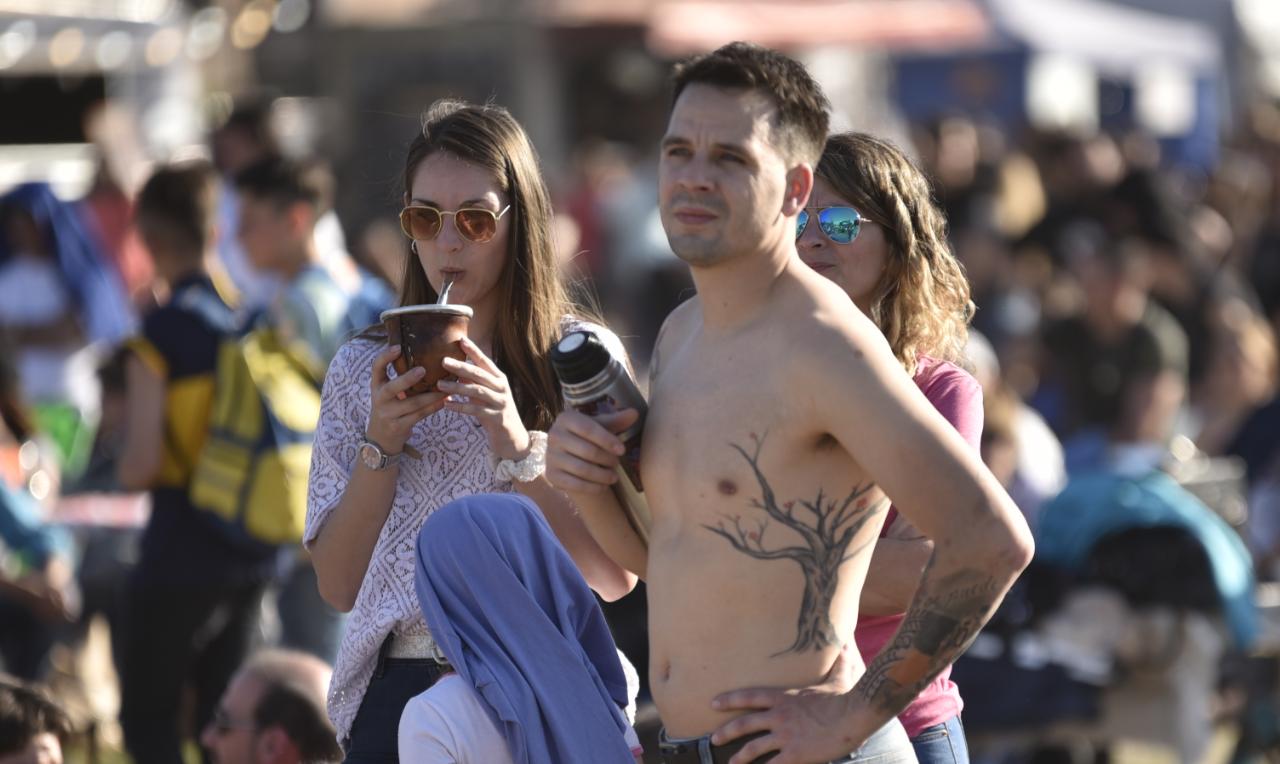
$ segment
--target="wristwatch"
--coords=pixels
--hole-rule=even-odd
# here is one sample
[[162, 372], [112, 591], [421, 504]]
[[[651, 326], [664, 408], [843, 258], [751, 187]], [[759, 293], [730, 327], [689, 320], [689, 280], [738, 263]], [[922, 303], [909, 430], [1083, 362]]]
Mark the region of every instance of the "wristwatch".
[[372, 471], [381, 471], [400, 461], [402, 453], [389, 454], [373, 441], [366, 439], [359, 445], [359, 457], [363, 464]]

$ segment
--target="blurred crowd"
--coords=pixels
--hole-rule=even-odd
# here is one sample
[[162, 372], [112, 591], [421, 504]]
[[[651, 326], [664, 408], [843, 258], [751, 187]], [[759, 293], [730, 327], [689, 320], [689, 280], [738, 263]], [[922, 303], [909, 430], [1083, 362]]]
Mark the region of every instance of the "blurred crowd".
[[[1160, 142], [1142, 134], [1011, 132], [967, 115], [951, 115], [912, 128], [910, 149], [930, 176], [948, 217], [952, 245], [967, 271], [975, 301], [968, 359], [985, 392], [982, 455], [1036, 528], [1041, 560], [1117, 590], [1133, 612], [1149, 605], [1202, 613], [1220, 636], [1205, 646], [1211, 669], [1199, 696], [1217, 694], [1229, 656], [1255, 656], [1266, 631], [1254, 612], [1258, 583], [1280, 578], [1280, 110], [1260, 108], [1224, 141], [1212, 171], [1182, 168], [1162, 158]], [[119, 702], [75, 681], [90, 638], [105, 622], [118, 652], [126, 583], [136, 563], [146, 504], [118, 482], [126, 372], [121, 348], [170, 289], [138, 231], [133, 190], [103, 163], [86, 197], [60, 200], [44, 184], [27, 184], [0, 195], [0, 661], [7, 674], [52, 685], [71, 714], [65, 730], [109, 734]], [[217, 199], [217, 282], [245, 321], [264, 314], [313, 348], [319, 369], [336, 348], [289, 317], [290, 298], [322, 303], [345, 333], [365, 327], [393, 303], [408, 246], [388, 213], [348, 241], [331, 202], [333, 180], [320, 162], [303, 158], [308, 218], [300, 221], [290, 205], [260, 204], [280, 189], [269, 168], [280, 160], [266, 102], [240, 107], [211, 134], [207, 152], [222, 180]], [[649, 164], [606, 142], [582, 144], [559, 190], [560, 246], [586, 297], [597, 300], [639, 364], [643, 366], [662, 317], [692, 290], [684, 267], [665, 249]], [[253, 604], [253, 643], [301, 649], [331, 663], [342, 619], [319, 600], [299, 546], [273, 569], [268, 594]], [[1013, 596], [990, 630], [1009, 635], [1047, 624], [1049, 643], [1105, 653], [1112, 664], [1126, 661], [1123, 629], [1110, 637], [1072, 633], [1050, 616], [1077, 607], [1094, 624], [1111, 605], [1045, 596], [1047, 573]], [[610, 610], [619, 644], [644, 672], [643, 593]], [[956, 666], [975, 740], [1019, 726], [986, 700]], [[319, 286], [300, 284], [271, 267], [288, 245], [313, 251]], [[1192, 550], [1172, 560], [1179, 539], [1130, 539], [1107, 557], [1105, 541], [1135, 527], [1178, 528]], [[1280, 741], [1274, 708], [1265, 724], [1241, 722], [1242, 736], [1261, 747]], [[1237, 716], [1259, 707], [1259, 690], [1243, 680]], [[1211, 698], [1200, 721], [1189, 726], [1199, 736], [1223, 704]], [[988, 651], [972, 671], [995, 671], [996, 654]], [[1058, 719], [1046, 710], [1026, 723], [1049, 726]], [[1201, 755], [1206, 741], [1197, 738], [1180, 749]], [[1114, 667], [1096, 685], [1118, 682]]]

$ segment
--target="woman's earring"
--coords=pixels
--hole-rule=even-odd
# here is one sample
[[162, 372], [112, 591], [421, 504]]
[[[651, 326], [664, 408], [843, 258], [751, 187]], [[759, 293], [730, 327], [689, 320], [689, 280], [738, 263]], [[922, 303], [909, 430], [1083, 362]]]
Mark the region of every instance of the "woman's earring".
[[416, 256], [418, 253], [417, 243], [416, 240], [411, 240], [411, 250]]

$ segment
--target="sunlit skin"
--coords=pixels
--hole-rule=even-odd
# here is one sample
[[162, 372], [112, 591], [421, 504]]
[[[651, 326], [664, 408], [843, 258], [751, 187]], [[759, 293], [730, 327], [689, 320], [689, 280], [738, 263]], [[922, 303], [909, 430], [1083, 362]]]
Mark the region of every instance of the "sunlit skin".
[[60, 764], [64, 761], [60, 742], [55, 735], [48, 733], [40, 733], [33, 738], [24, 749], [5, 755], [0, 755], [0, 764]]
[[[496, 234], [489, 242], [479, 243], [468, 240], [459, 233], [452, 215], [445, 215], [438, 236], [430, 240], [416, 240], [417, 259], [433, 288], [438, 294], [448, 280], [453, 280], [448, 302], [470, 306], [474, 312], [468, 334], [484, 348], [491, 337], [499, 310], [497, 285], [508, 255], [512, 213], [508, 213], [498, 220]], [[447, 212], [465, 208], [480, 208], [499, 213], [509, 202], [499, 189], [497, 182], [487, 170], [443, 152], [435, 152], [420, 162], [413, 174], [410, 193], [404, 204], [432, 206]]]
[[255, 750], [258, 738], [252, 724], [254, 710], [264, 689], [261, 680], [251, 675], [239, 674], [230, 683], [221, 700], [221, 706], [234, 728], [224, 731], [217, 730], [212, 722], [206, 726], [201, 735], [201, 743], [215, 764], [249, 764], [256, 761]]
[[828, 183], [820, 177], [815, 177], [814, 189], [806, 206], [811, 218], [796, 246], [802, 260], [817, 272], [841, 287], [864, 313], [869, 313], [890, 255], [890, 245], [881, 226], [863, 219], [858, 236], [848, 243], [835, 243], [822, 231], [817, 219], [819, 210], [829, 207], [854, 206], [850, 201], [837, 195]]
[[[730, 764], [744, 764], [775, 750], [778, 763], [830, 761], [855, 749], [920, 691], [918, 685], [947, 661], [1029, 558], [1025, 523], [1015, 526], [1016, 508], [956, 432], [912, 384], [880, 333], [840, 287], [801, 262], [795, 245], [796, 219], [812, 193], [812, 168], [803, 157], [784, 156], [785, 141], [771, 134], [771, 106], [756, 93], [697, 85], [686, 87], [674, 105], [660, 156], [658, 197], [671, 249], [690, 265], [698, 293], [670, 314], [655, 346], [641, 468], [653, 521], [647, 549], [615, 521], [621, 512], [607, 491], [621, 443], [615, 434], [629, 421], [564, 412], [550, 433], [547, 462], [551, 484], [568, 491], [607, 551], [647, 578], [649, 602], [651, 688], [668, 735], [689, 738], [711, 733], [715, 745], [764, 731], [734, 755]], [[903, 643], [866, 667], [849, 645], [887, 493], [928, 536], [949, 539], [921, 586], [923, 605], [909, 609]]]
[[[501, 459], [520, 460], [529, 454], [531, 439], [517, 408], [510, 383], [492, 357], [494, 337], [498, 322], [509, 316], [499, 284], [510, 253], [516, 211], [508, 208], [513, 202], [488, 170], [439, 150], [427, 156], [415, 168], [404, 204], [431, 206], [448, 213], [467, 208], [487, 209], [499, 215], [493, 239], [478, 243], [460, 235], [454, 215], [444, 215], [439, 232], [433, 239], [415, 239], [416, 259], [437, 294], [451, 280], [448, 302], [473, 308], [467, 336], [461, 343], [467, 362], [445, 357], [443, 367], [457, 378], [437, 383], [445, 399], [431, 393], [421, 398], [438, 401], [421, 410], [421, 416], [430, 416], [439, 406], [475, 419], [486, 435], [494, 454]], [[609, 600], [621, 597], [633, 584], [618, 567], [604, 557], [561, 494], [539, 479], [518, 487], [543, 508], [553, 528], [592, 586]], [[371, 423], [370, 437], [386, 437], [395, 451], [403, 442], [402, 435], [386, 436]], [[384, 353], [375, 362], [375, 375], [382, 374], [391, 357]], [[412, 398], [401, 403], [412, 405]]]
[[[677, 99], [661, 149], [659, 168], [660, 207], [670, 246], [693, 270], [700, 296], [668, 320], [653, 387], [642, 467], [654, 521], [647, 568], [650, 599], [651, 685], [669, 735], [694, 736], [715, 730], [732, 716], [710, 706], [716, 692], [747, 684], [794, 686], [820, 683], [851, 632], [858, 608], [854, 594], [869, 555], [856, 553], [843, 567], [839, 586], [822, 596], [833, 634], [797, 648], [797, 617], [807, 582], [796, 564], [757, 563], [712, 529], [735, 533], [740, 521], [749, 541], [775, 549], [797, 544], [797, 535], [779, 522], [762, 529], [751, 509], [764, 490], [746, 455], [759, 458], [761, 472], [780, 503], [813, 498], [818, 486], [843, 499], [858, 481], [860, 470], [840, 448], [815, 448], [823, 434], [803, 396], [788, 395], [791, 377], [762, 371], [749, 386], [720, 385], [740, 360], [769, 347], [776, 354], [788, 343], [808, 344], [781, 316], [814, 320], [808, 291], [814, 287], [836, 301], [835, 291], [795, 259], [795, 217], [813, 179], [808, 166], [781, 154], [772, 133], [773, 103], [762, 94], [693, 84]], [[875, 536], [868, 524], [850, 546], [858, 550]], [[754, 320], [765, 303], [770, 306], [770, 321]], [[861, 669], [860, 660], [852, 655], [853, 674]], [[721, 626], [738, 623], [731, 636]]]
[[767, 97], [758, 93], [736, 93], [693, 83], [682, 94], [662, 143], [659, 167], [659, 200], [661, 217], [673, 252], [694, 267], [707, 266], [733, 259], [744, 252], [778, 249], [785, 185], [787, 166], [782, 156], [770, 146], [770, 118], [775, 109]]
[[237, 238], [254, 268], [262, 272], [277, 272], [289, 278], [308, 262], [308, 250], [312, 246], [312, 231], [315, 220], [314, 209], [301, 202], [283, 206], [275, 200], [259, 197], [251, 193], [241, 193]]
[[[505, 314], [499, 285], [508, 256], [516, 212], [513, 208], [497, 219], [494, 237], [485, 242], [470, 241], [459, 233], [453, 215], [447, 215], [436, 237], [413, 240], [414, 258], [409, 267], [419, 267], [437, 294], [450, 281], [449, 302], [473, 308], [467, 336], [460, 344], [468, 362], [445, 359], [443, 367], [457, 379], [438, 382], [439, 392], [411, 395], [406, 391], [426, 375], [420, 366], [392, 379], [386, 370], [401, 352], [398, 346], [390, 346], [371, 361], [371, 406], [365, 436], [388, 454], [400, 454], [417, 424], [443, 409], [475, 418], [498, 459], [521, 460], [529, 454], [532, 440], [522, 420], [508, 379], [491, 357], [498, 319]], [[342, 611], [352, 610], [395, 493], [396, 468], [377, 471], [358, 466], [333, 517], [327, 521], [312, 550], [323, 598]], [[497, 214], [513, 203], [490, 172], [444, 151], [435, 151], [414, 165], [403, 205], [430, 206], [449, 213], [465, 208], [487, 209]], [[563, 495], [539, 478], [521, 487], [538, 505], [591, 586], [606, 599], [617, 599], [635, 583], [597, 547]]]

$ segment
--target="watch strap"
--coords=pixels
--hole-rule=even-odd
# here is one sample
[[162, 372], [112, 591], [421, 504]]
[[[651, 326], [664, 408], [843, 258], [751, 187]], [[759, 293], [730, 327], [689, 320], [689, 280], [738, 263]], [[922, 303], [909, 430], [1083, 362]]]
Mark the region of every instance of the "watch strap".
[[[370, 469], [374, 471], [382, 471], [393, 465], [398, 464], [403, 455], [403, 452], [398, 452], [393, 454], [389, 453], [376, 442], [366, 437], [360, 446], [361, 454], [361, 461]], [[378, 457], [378, 463], [376, 466], [364, 460], [363, 450], [367, 447], [372, 448]]]

